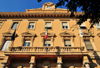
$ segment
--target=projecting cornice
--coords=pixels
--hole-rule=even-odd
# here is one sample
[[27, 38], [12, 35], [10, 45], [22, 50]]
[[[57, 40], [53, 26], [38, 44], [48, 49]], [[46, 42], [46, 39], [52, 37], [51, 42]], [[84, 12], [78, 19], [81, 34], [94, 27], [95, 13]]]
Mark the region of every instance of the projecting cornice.
[[[50, 17], [56, 17], [56, 18], [69, 17], [70, 19], [70, 13], [32, 13], [18, 12], [0, 12], [0, 18], [34, 18], [39, 17], [37, 18]], [[80, 12], [79, 12], [80, 13], [76, 13], [75, 16], [72, 17], [79, 17], [79, 16], [84, 14]]]
[[23, 35], [21, 36], [25, 37], [29, 37], [32, 36], [30, 37], [35, 36], [35, 33], [32, 33], [28, 31], [21, 34]]

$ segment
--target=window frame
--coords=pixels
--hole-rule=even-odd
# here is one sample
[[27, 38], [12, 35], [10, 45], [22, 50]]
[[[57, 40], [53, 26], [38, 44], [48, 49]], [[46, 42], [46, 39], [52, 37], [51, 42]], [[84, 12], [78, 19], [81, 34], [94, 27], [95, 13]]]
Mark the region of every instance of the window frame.
[[[69, 22], [70, 21], [62, 21], [61, 23], [61, 29], [64, 30], [69, 30], [70, 29]], [[67, 23], [68, 27], [68, 29], [63, 29], [63, 24], [62, 23]]]
[[[28, 30], [35, 30], [36, 26], [35, 25], [36, 25], [36, 21], [32, 21], [28, 21], [27, 31]], [[34, 23], [34, 28], [33, 29], [29, 29], [28, 26], [29, 28], [29, 24], [32, 22]]]
[[51, 29], [47, 29], [50, 30], [54, 29], [52, 27], [53, 26], [52, 21], [46, 21], [45, 20], [44, 26], [44, 30], [46, 30], [45, 26], [47, 26], [45, 24], [48, 22], [50, 22], [51, 23]]
[[71, 46], [65, 46], [65, 40], [69, 40], [71, 44], [71, 39], [64, 39], [64, 46], [67, 47], [72, 47], [72, 43]]
[[17, 30], [20, 24], [20, 21], [13, 21], [10, 27], [11, 30], [15, 30], [16, 29], [12, 29], [13, 24], [16, 22], [19, 24], [17, 25], [16, 30]]
[[0, 29], [1, 29], [4, 23], [4, 21], [0, 21], [0, 23], [2, 23], [0, 27]]
[[45, 47], [51, 47], [52, 45], [51, 46], [51, 40], [49, 39], [45, 39], [47, 40], [49, 40], [50, 42], [50, 46], [44, 46], [45, 45], [45, 41], [44, 39], [44, 43], [43, 46]]
[[[3, 37], [0, 45], [2, 46], [0, 46], [0, 50], [1, 52], [6, 40], [10, 40], [11, 42], [10, 42], [9, 46], [8, 47], [8, 48], [11, 47], [11, 46], [13, 42], [13, 40], [12, 42], [11, 39], [11, 37]], [[3, 52], [5, 52], [4, 50]], [[7, 50], [8, 50], [8, 49], [7, 48]]]
[[[24, 40], [24, 42], [23, 46], [26, 47], [30, 47], [31, 43], [31, 40]], [[24, 46], [26, 41], [29, 41], [30, 43], [30, 45], [28, 46]]]
[[[3, 51], [7, 51], [9, 47], [11, 44], [11, 40], [5, 40], [3, 43], [3, 44], [0, 50]], [[6, 41], [10, 41], [9, 46], [8, 44], [7, 50], [2, 50], [6, 42]]]

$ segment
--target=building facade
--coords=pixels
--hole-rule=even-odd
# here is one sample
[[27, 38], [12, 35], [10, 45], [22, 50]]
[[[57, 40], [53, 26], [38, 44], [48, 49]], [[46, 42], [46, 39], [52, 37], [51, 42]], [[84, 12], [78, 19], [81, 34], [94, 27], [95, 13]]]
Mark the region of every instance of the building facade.
[[[54, 4], [50, 2], [43, 4], [42, 8], [32, 9], [26, 9], [26, 12], [0, 12], [0, 68], [100, 68], [100, 27], [99, 23], [96, 23], [93, 28], [90, 29], [91, 24], [89, 23], [90, 19], [89, 19], [81, 24], [80, 27], [83, 33], [83, 35], [84, 36], [80, 37], [79, 30], [79, 26], [77, 23], [79, 15], [83, 15], [85, 13], [79, 12], [75, 13], [75, 15], [74, 17], [70, 17], [71, 12], [68, 11], [68, 9], [55, 8], [55, 4]], [[47, 27], [47, 32], [48, 38], [46, 39], [44, 39], [46, 30]], [[12, 41], [12, 37], [14, 33], [15, 30], [15, 35], [14, 34], [15, 39], [13, 40]]]

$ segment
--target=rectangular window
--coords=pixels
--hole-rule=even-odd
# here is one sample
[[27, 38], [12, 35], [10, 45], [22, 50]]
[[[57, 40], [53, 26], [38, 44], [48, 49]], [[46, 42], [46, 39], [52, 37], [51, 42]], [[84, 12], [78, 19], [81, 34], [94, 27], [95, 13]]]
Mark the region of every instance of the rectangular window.
[[64, 29], [68, 29], [68, 23], [66, 22], [62, 22], [62, 28]]
[[18, 22], [14, 22], [11, 28], [12, 29], [16, 29], [18, 25]]
[[46, 22], [45, 24], [45, 28], [50, 29], [52, 28], [51, 23], [52, 22]]
[[51, 46], [51, 40], [44, 40], [44, 46]]
[[68, 47], [71, 47], [71, 41], [69, 40], [64, 40], [64, 45]]
[[93, 48], [91, 44], [90, 40], [84, 40], [86, 47], [88, 51], [93, 51]]
[[2, 23], [1, 21], [0, 24], [0, 28], [2, 24]]
[[34, 29], [34, 25], [35, 23], [34, 22], [30, 22], [28, 28], [29, 29]]
[[99, 29], [100, 29], [100, 24], [99, 23], [95, 23], [96, 28]]
[[82, 23], [80, 26], [81, 29], [87, 29], [85, 23]]
[[6, 40], [2, 48], [2, 51], [7, 51], [8, 47], [9, 47], [11, 41], [10, 40]]
[[26, 40], [25, 42], [24, 40], [24, 46], [30, 46], [30, 41]]

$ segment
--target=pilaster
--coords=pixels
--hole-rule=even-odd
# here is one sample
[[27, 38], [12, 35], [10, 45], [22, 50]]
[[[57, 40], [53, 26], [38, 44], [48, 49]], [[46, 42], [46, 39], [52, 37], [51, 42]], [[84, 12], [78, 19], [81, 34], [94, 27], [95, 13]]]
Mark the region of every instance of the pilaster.
[[83, 68], [85, 67], [86, 68], [90, 68], [89, 62], [90, 64], [88, 57], [89, 56], [83, 56], [83, 66], [84, 64]]
[[30, 68], [34, 68], [35, 58], [35, 56], [31, 56], [30, 63]]
[[57, 68], [62, 68], [62, 65], [61, 67], [62, 63], [62, 56], [57, 56]]

